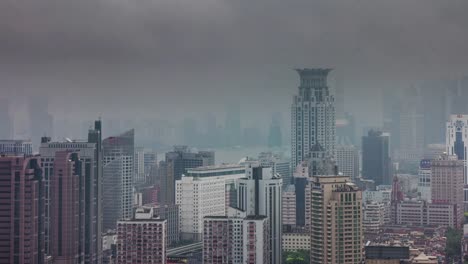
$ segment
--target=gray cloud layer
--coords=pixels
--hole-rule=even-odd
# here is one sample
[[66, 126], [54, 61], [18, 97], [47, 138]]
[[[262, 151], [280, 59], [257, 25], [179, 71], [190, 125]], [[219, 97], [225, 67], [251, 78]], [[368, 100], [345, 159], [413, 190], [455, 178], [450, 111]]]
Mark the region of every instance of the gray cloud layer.
[[[134, 96], [132, 103], [150, 105], [155, 102], [165, 105], [171, 100], [197, 106], [209, 100], [212, 105], [214, 100], [224, 101], [228, 97], [234, 97], [250, 105], [262, 100], [268, 100], [272, 105], [264, 106], [264, 111], [272, 111], [278, 108], [286, 111], [297, 84], [296, 77], [290, 68], [306, 66], [327, 66], [337, 68], [344, 80], [351, 110], [364, 113], [369, 110], [355, 106], [364, 91], [386, 89], [423, 79], [452, 78], [468, 72], [467, 50], [468, 2], [463, 0], [444, 1], [436, 0], [395, 0], [389, 1], [361, 0], [343, 1], [289, 0], [102, 0], [2, 0], [0, 4], [0, 53], [2, 74], [8, 90], [39, 90], [66, 95], [65, 90], [79, 90], [81, 95], [99, 95]], [[101, 100], [90, 99], [95, 106]], [[123, 103], [117, 99], [111, 105]], [[367, 103], [368, 108], [379, 106]]]

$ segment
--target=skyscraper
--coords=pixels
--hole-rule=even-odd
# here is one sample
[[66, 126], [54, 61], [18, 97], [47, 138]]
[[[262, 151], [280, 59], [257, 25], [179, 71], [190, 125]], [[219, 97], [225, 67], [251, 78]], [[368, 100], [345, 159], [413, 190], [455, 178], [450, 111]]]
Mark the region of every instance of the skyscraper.
[[270, 125], [268, 139], [268, 147], [272, 148], [277, 147], [282, 147], [282, 141], [281, 124], [280, 119], [281, 121], [281, 117], [279, 113], [276, 113], [276, 114], [272, 116], [272, 120]]
[[47, 136], [52, 138], [53, 134], [53, 117], [48, 112], [48, 103], [46, 98], [39, 98], [35, 97], [30, 99], [29, 106], [29, 118], [30, 124], [29, 128], [31, 133], [31, 139], [33, 144], [33, 148], [36, 150], [39, 148], [41, 137]]
[[411, 86], [406, 92], [403, 98], [401, 106], [400, 123], [400, 141], [399, 154], [398, 156], [399, 160], [406, 161], [419, 162], [423, 156], [425, 143], [424, 114], [423, 109], [422, 98], [417, 89]]
[[85, 251], [85, 206], [84, 202], [85, 190], [84, 178], [82, 174], [84, 171], [84, 165], [79, 158], [77, 153], [66, 151], [58, 151], [55, 156], [53, 167], [54, 172], [50, 180], [50, 254], [55, 264], [65, 264], [84, 263]]
[[270, 240], [270, 256], [271, 264], [279, 264], [282, 260], [281, 256], [282, 254], [282, 210], [281, 206], [282, 200], [282, 179], [278, 174], [274, 175], [271, 168], [264, 168], [264, 167], [248, 165], [246, 169], [246, 178], [240, 180], [239, 185], [238, 204], [239, 208], [247, 213], [247, 215], [258, 216], [267, 216], [268, 219]]
[[349, 177], [343, 176], [324, 175], [312, 177], [311, 184], [311, 202], [310, 219], [311, 241], [310, 264], [321, 264], [344, 263], [356, 264], [361, 263], [362, 257], [363, 240], [362, 223], [362, 195], [358, 188], [351, 182]]
[[367, 136], [363, 136], [362, 141], [362, 177], [365, 179], [374, 180], [376, 186], [384, 184], [389, 186], [392, 182], [390, 172], [391, 161], [389, 155], [389, 137], [381, 132], [379, 131], [370, 130]]
[[[281, 263], [281, 248], [279, 252], [271, 248], [273, 239], [278, 239], [271, 236], [271, 227], [268, 217], [260, 215], [253, 215], [251, 216], [247, 216], [243, 222], [243, 255], [244, 263], [257, 264]], [[280, 255], [280, 260], [276, 259], [277, 255]], [[281, 236], [279, 242], [281, 247]], [[276, 246], [276, 242], [272, 244]]]
[[116, 136], [107, 138], [103, 140], [103, 188], [106, 192], [103, 192], [103, 226], [104, 230], [111, 229], [115, 229], [118, 220], [124, 220], [132, 217], [133, 195], [134, 158], [134, 131], [133, 129]]
[[145, 183], [145, 161], [144, 157], [145, 153], [144, 148], [139, 147], [135, 149], [134, 168], [135, 166], [134, 184], [140, 184]]
[[166, 159], [164, 164], [160, 164], [161, 168], [165, 168], [165, 171], [161, 171], [165, 175], [160, 175], [161, 179], [161, 204], [175, 204], [175, 181], [180, 180], [186, 169], [214, 165], [215, 160], [215, 156], [214, 152], [206, 151], [200, 151], [197, 153], [191, 152], [187, 146], [175, 146], [173, 151], [166, 153]]
[[327, 85], [327, 77], [331, 69], [296, 69], [300, 77], [299, 94], [294, 97], [293, 103], [291, 109], [292, 113], [291, 118], [291, 132], [292, 170], [302, 161], [308, 157], [311, 147], [317, 144], [321, 145], [326, 151], [328, 156], [333, 156], [335, 149], [335, 136], [336, 132], [335, 115], [335, 107], [334, 96]]
[[464, 165], [462, 161], [458, 160], [456, 156], [444, 155], [432, 161], [431, 166], [431, 199], [433, 204], [444, 204], [453, 206], [454, 218], [455, 221], [453, 225], [459, 228], [462, 227], [464, 219], [464, 193], [463, 189], [464, 177]]
[[468, 115], [451, 115], [449, 120], [446, 125], [446, 150], [447, 154], [452, 155], [456, 155], [459, 160], [463, 161], [464, 165], [464, 201], [468, 208], [468, 164], [467, 160], [468, 134]]
[[95, 129], [89, 130], [88, 141], [70, 140], [63, 142], [51, 142], [49, 137], [43, 137], [41, 141], [39, 152], [41, 156], [41, 165], [43, 169], [45, 206], [45, 245], [46, 253], [50, 253], [49, 240], [50, 242], [50, 234], [51, 200], [53, 193], [51, 189], [51, 181], [58, 171], [54, 169], [55, 159], [58, 153], [69, 152], [71, 151], [79, 154], [80, 162], [84, 165], [80, 175], [80, 189], [85, 190], [84, 197], [84, 222], [85, 228], [84, 232], [85, 236], [84, 251], [84, 255], [85, 263], [101, 263], [100, 257], [102, 244], [101, 240], [102, 210], [101, 206], [102, 194], [102, 177], [101, 179], [102, 171], [100, 164], [101, 156], [100, 145], [100, 121], [96, 121]]
[[359, 159], [360, 159], [358, 150], [355, 146], [351, 145], [338, 145], [336, 148], [336, 159], [338, 167], [339, 172], [343, 173], [344, 176], [349, 176], [354, 183], [359, 177]]
[[0, 156], [0, 184], [2, 199], [0, 221], [1, 221], [0, 230], [0, 263], [35, 263], [40, 264], [44, 263], [44, 255], [43, 204], [42, 171], [39, 165], [39, 160], [35, 157], [13, 156]]
[[418, 172], [418, 191], [422, 200], [429, 201], [431, 200], [431, 173], [432, 175], [431, 168], [431, 160], [429, 159], [424, 159], [420, 161], [420, 164]]
[[153, 208], [138, 208], [135, 213], [134, 218], [125, 220], [118, 221], [117, 226], [117, 251], [116, 264], [150, 263], [159, 264], [166, 264], [167, 230], [167, 221], [160, 219], [154, 217]]
[[0, 130], [0, 139], [5, 139], [5, 140], [14, 138], [13, 137], [13, 122], [11, 116], [10, 118], [9, 109], [9, 104], [7, 99], [5, 98], [0, 98], [0, 125], [1, 123]]

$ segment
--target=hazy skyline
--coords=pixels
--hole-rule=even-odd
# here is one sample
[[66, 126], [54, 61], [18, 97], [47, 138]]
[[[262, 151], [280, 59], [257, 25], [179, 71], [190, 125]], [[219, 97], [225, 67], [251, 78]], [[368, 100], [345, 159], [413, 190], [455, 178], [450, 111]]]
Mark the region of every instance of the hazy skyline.
[[465, 31], [468, 26], [468, 2], [461, 0], [446, 2], [434, 0], [354, 1], [296, 1], [262, 0], [258, 1], [198, 0], [144, 0], [140, 1], [106, 0], [65, 1], [61, 0], [8, 0], [0, 2], [0, 34], [4, 41], [0, 42], [0, 84], [2, 95], [14, 96], [24, 101], [23, 95], [39, 95], [49, 97], [50, 111], [57, 118], [91, 118], [99, 115], [128, 118], [156, 117], [181, 119], [186, 116], [191, 117], [212, 111], [218, 114], [223, 111], [225, 103], [238, 100], [247, 123], [271, 122], [271, 113], [278, 112], [289, 118], [289, 108], [298, 84], [298, 75], [291, 69], [301, 67], [332, 67], [343, 81], [345, 92], [345, 109], [355, 114], [358, 122], [364, 125], [381, 125], [381, 90], [405, 87], [423, 80], [459, 78], [468, 73], [468, 36]]

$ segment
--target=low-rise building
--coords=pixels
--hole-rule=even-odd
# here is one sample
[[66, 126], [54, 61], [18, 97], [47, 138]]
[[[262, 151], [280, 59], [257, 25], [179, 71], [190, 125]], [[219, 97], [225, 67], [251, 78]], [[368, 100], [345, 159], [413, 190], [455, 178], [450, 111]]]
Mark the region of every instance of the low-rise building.
[[294, 251], [303, 250], [308, 251], [310, 250], [311, 242], [311, 238], [309, 233], [305, 232], [292, 232], [290, 233], [283, 233], [282, 240], [282, 247], [283, 251]]

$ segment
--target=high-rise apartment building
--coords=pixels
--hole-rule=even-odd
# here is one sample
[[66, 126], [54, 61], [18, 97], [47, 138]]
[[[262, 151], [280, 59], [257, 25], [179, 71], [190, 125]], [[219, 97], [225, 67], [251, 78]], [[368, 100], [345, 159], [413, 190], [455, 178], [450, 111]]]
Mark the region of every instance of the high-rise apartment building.
[[30, 140], [0, 140], [0, 154], [9, 155], [31, 155], [33, 154], [32, 143]]
[[84, 263], [85, 251], [85, 210], [84, 198], [86, 193], [85, 190], [83, 175], [85, 168], [77, 153], [68, 151], [58, 151], [53, 162], [53, 173], [49, 183], [50, 191], [50, 236], [50, 254], [55, 264], [65, 264]]
[[463, 225], [464, 203], [464, 194], [463, 190], [464, 176], [464, 166], [463, 161], [458, 160], [456, 156], [442, 155], [437, 159], [433, 160], [431, 164], [431, 199], [433, 204], [445, 204], [452, 205], [456, 222], [454, 225], [460, 227]]
[[184, 239], [197, 240], [201, 240], [201, 236], [203, 232], [203, 218], [206, 216], [224, 216], [229, 206], [234, 202], [232, 196], [231, 191], [236, 192], [239, 179], [245, 178], [245, 167], [234, 165], [222, 165], [218, 166], [210, 166], [188, 169], [181, 179], [176, 181], [176, 204], [180, 206], [180, 226], [181, 234]]
[[270, 264], [270, 242], [268, 218], [265, 216], [246, 216], [246, 212], [234, 208], [230, 208], [225, 216], [207, 216], [204, 218], [203, 239], [203, 263], [210, 264], [234, 264], [255, 263]]
[[294, 97], [291, 109], [291, 144], [292, 158], [291, 165], [293, 169], [302, 161], [309, 157], [310, 148], [317, 144], [323, 147], [326, 151], [328, 156], [333, 156], [335, 149], [335, 133], [336, 129], [335, 118], [335, 99], [327, 84], [327, 77], [331, 69], [296, 69], [300, 77], [299, 93]]
[[163, 171], [164, 175], [160, 175], [161, 179], [161, 203], [166, 204], [175, 204], [175, 181], [181, 179], [183, 173], [185, 173], [186, 169], [194, 168], [204, 166], [212, 166], [215, 162], [215, 154], [211, 151], [200, 151], [196, 153], [190, 151], [187, 146], [175, 146], [173, 151], [166, 153], [165, 161], [164, 165], [165, 171]]
[[310, 217], [311, 243], [310, 264], [341, 263], [361, 263], [362, 259], [363, 238], [362, 223], [362, 195], [360, 190], [351, 182], [348, 176], [313, 176], [311, 182], [311, 204]]
[[[270, 234], [271, 228], [268, 217], [259, 215], [254, 215], [252, 216], [247, 216], [243, 222], [243, 255], [244, 263], [251, 264], [262, 264], [281, 263], [281, 257], [278, 261], [276, 258], [278, 254], [281, 256], [281, 236], [279, 241], [277, 241], [280, 245], [280, 252], [274, 252], [275, 248], [272, 255], [271, 242], [273, 239]], [[272, 244], [276, 246], [275, 243]]]
[[44, 263], [45, 256], [44, 245], [43, 214], [44, 210], [43, 205], [44, 199], [43, 193], [42, 171], [37, 157], [11, 156], [0, 156], [0, 183], [1, 195], [0, 234], [0, 263], [27, 263], [40, 264]]
[[269, 228], [268, 232], [271, 238], [269, 247], [270, 251], [269, 258], [272, 264], [279, 264], [282, 260], [281, 240], [282, 232], [282, 178], [277, 174], [273, 174], [271, 168], [266, 168], [259, 166], [248, 165], [246, 169], [246, 178], [239, 180], [238, 207], [249, 215], [258, 216], [262, 215], [267, 216]]
[[62, 142], [51, 142], [49, 137], [43, 137], [41, 141], [41, 146], [39, 151], [41, 156], [41, 166], [43, 169], [45, 206], [45, 245], [46, 253], [50, 252], [49, 247], [50, 219], [51, 213], [50, 205], [52, 193], [50, 187], [51, 180], [54, 176], [54, 163], [57, 153], [67, 151], [78, 153], [80, 160], [84, 167], [80, 175], [80, 189], [85, 190], [84, 199], [84, 209], [85, 241], [84, 245], [85, 263], [101, 263], [102, 243], [101, 235], [102, 231], [102, 173], [101, 128], [101, 121], [97, 120], [94, 129], [89, 129], [87, 141], [69, 140]]
[[224, 216], [208, 216], [204, 217], [203, 228], [203, 263], [211, 263], [213, 264], [218, 263], [222, 264], [226, 263], [244, 263], [243, 260], [243, 224], [246, 213], [230, 207], [228, 213]]
[[381, 185], [390, 185], [392, 181], [390, 172], [391, 166], [391, 160], [389, 154], [389, 137], [381, 132], [379, 131], [370, 130], [367, 136], [363, 136], [362, 141], [362, 178], [370, 180], [374, 180], [376, 186]]
[[359, 151], [356, 146], [350, 145], [338, 145], [335, 152], [336, 154], [336, 159], [339, 172], [345, 176], [349, 176], [354, 183], [359, 177]]
[[118, 221], [117, 226], [117, 251], [116, 264], [124, 264], [145, 263], [162, 264], [166, 264], [167, 229], [166, 220], [156, 219], [151, 208], [138, 208], [133, 218], [123, 221]]
[[115, 229], [117, 221], [132, 218], [133, 198], [134, 156], [134, 131], [133, 129], [117, 136], [109, 137], [103, 140], [103, 188], [106, 192], [103, 192], [103, 226], [104, 230], [111, 229]]

